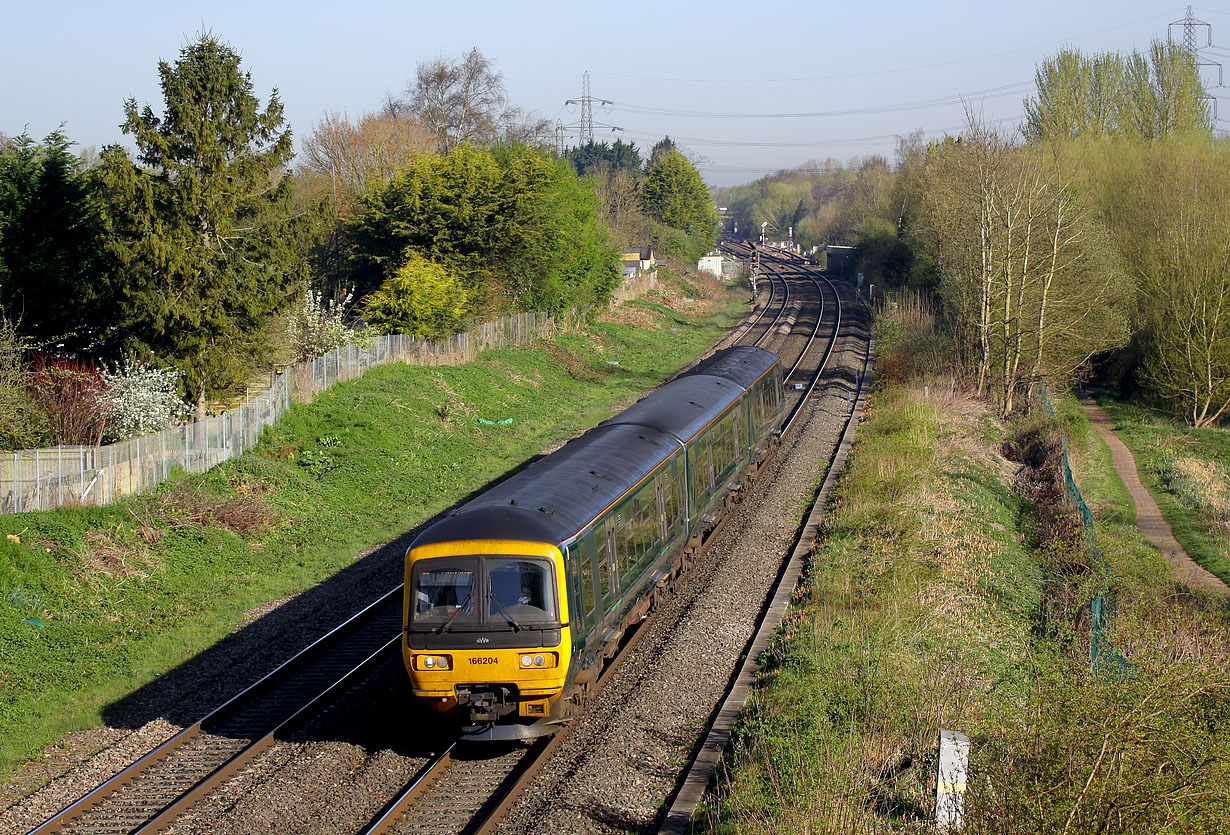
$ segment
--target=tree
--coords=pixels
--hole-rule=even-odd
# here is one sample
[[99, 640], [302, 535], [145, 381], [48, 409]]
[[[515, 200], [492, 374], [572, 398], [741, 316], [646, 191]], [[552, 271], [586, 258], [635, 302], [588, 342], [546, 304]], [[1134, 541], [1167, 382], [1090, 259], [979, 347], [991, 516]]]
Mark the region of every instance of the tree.
[[1147, 55], [1134, 50], [1127, 58], [1112, 52], [1088, 56], [1068, 48], [1042, 63], [1036, 71], [1037, 98], [1025, 100], [1026, 122], [1022, 130], [1028, 142], [1069, 140], [1079, 138], [1105, 138], [1116, 134], [1146, 140], [1194, 131], [1208, 133], [1213, 127], [1195, 59], [1184, 47], [1175, 43], [1154, 40]]
[[283, 128], [283, 108], [275, 88], [262, 112], [249, 73], [240, 70], [240, 55], [209, 33], [184, 47], [176, 64], [158, 62], [166, 113], [157, 117], [149, 106], [139, 111], [135, 99], [126, 101], [123, 131], [134, 138], [138, 151], [136, 165], [119, 145], [103, 149], [100, 175], [107, 194], [113, 249], [121, 264], [116, 283], [119, 338], [125, 350], [179, 366], [199, 417], [204, 414], [206, 393], [237, 384], [270, 351], [269, 323], [289, 302], [306, 276], [300, 253], [306, 221], [290, 216], [291, 181], [283, 171], [292, 154], [290, 130]]
[[508, 105], [503, 78], [478, 48], [473, 48], [461, 59], [439, 59], [418, 63], [414, 84], [408, 86], [404, 99], [389, 98], [385, 111], [392, 114], [410, 113], [429, 132], [439, 153], [447, 153], [464, 144], [489, 147], [501, 141], [533, 145], [543, 141], [550, 133], [550, 125], [547, 120]]
[[356, 296], [361, 298], [376, 289], [400, 267], [412, 251], [461, 275], [470, 302], [490, 313], [511, 308], [553, 310], [580, 302], [591, 303], [605, 299], [618, 276], [617, 255], [597, 221], [594, 194], [567, 163], [521, 145], [501, 145], [486, 151], [466, 144], [443, 156], [424, 156], [385, 187], [362, 199], [363, 208], [350, 223]]
[[51, 133], [40, 146], [23, 134], [0, 153], [0, 309], [7, 311], [11, 321], [20, 321], [23, 332], [38, 344], [60, 343], [72, 351], [94, 348], [106, 312], [105, 295], [106, 259], [100, 243], [103, 221], [89, 174], [83, 172], [81, 160], [69, 152], [72, 143], [58, 130]]
[[686, 232], [693, 241], [691, 256], [697, 256], [712, 248], [717, 240], [719, 225], [715, 204], [698, 171], [676, 150], [671, 149], [659, 154], [656, 161], [651, 163], [642, 188], [642, 193], [646, 214], [664, 224]]
[[388, 113], [366, 114], [353, 123], [343, 114], [328, 111], [315, 126], [311, 135], [304, 141], [301, 156], [303, 169], [329, 178], [329, 188], [335, 210], [342, 215], [348, 212], [359, 195], [386, 184], [417, 157], [434, 147], [434, 140], [413, 116]]
[[1124, 260], [1140, 283], [1143, 360], [1139, 378], [1146, 391], [1197, 427], [1215, 424], [1230, 408], [1230, 146], [1198, 135], [1139, 145], [1118, 144], [1107, 167], [1104, 212], [1117, 236]]
[[585, 176], [597, 167], [603, 167], [612, 172], [623, 169], [637, 177], [641, 172], [642, 161], [639, 150], [634, 143], [624, 143], [619, 138], [612, 144], [601, 142], [590, 142], [567, 151], [565, 157], [572, 163], [578, 174]]
[[1116, 258], [1108, 234], [1072, 184], [1060, 158], [1042, 146], [1019, 146], [972, 120], [961, 140], [947, 140], [931, 149], [924, 174], [925, 218], [937, 247], [936, 260], [944, 276], [944, 294], [958, 321], [962, 349], [976, 366], [978, 394], [994, 397], [1003, 413], [1011, 412], [1018, 396], [1032, 381], [1065, 379], [1097, 353], [1121, 347], [1127, 342], [1134, 296], [1132, 284]]

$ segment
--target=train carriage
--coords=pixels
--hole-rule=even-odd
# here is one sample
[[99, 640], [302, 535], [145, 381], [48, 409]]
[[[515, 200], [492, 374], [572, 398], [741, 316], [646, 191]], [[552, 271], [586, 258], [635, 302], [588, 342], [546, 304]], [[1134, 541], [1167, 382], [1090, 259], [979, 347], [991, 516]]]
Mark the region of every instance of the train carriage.
[[782, 409], [783, 389], [778, 357], [761, 349], [744, 347], [726, 350], [431, 525], [415, 539], [407, 553], [403, 652], [416, 697], [437, 711], [457, 718], [470, 739], [513, 739], [550, 733], [564, 715], [566, 689], [592, 681], [605, 658], [612, 654], [625, 629], [647, 612], [657, 591], [679, 567], [683, 555], [717, 519], [726, 498], [763, 457]]

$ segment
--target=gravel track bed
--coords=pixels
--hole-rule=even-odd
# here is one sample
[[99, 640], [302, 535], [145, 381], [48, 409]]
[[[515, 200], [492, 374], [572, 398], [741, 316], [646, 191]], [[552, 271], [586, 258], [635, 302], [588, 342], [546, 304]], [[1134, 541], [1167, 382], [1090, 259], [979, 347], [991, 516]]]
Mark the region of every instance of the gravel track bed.
[[356, 831], [367, 823], [420, 771], [442, 741], [411, 702], [408, 684], [399, 658], [379, 670], [287, 740], [279, 741], [236, 777], [180, 818], [167, 832], [176, 835], [247, 835], [257, 833], [328, 833]]
[[[806, 501], [814, 492], [821, 464], [830, 458], [845, 418], [846, 388], [838, 386], [812, 399], [809, 415], [756, 484], [700, 564], [650, 625], [650, 630], [585, 715], [580, 724], [499, 830], [508, 833], [573, 833], [652, 832], [726, 688], [743, 651], [755, 629], [762, 605], [794, 540]], [[832, 361], [849, 379], [862, 363], [862, 339], [847, 338], [839, 342]]]

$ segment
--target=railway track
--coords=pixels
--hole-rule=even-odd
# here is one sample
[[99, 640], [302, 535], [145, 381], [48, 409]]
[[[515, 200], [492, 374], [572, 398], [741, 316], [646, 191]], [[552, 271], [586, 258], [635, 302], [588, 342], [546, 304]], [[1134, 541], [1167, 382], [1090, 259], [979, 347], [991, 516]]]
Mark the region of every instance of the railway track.
[[401, 589], [394, 589], [227, 703], [176, 735], [31, 831], [31, 835], [54, 833], [89, 833], [95, 835], [160, 832], [180, 814], [245, 767], [272, 744], [276, 737], [285, 735], [329, 705], [333, 699], [360, 682], [377, 666], [399, 658]]
[[[571, 726], [566, 728], [533, 750], [501, 754], [482, 764], [470, 761], [464, 769], [458, 768], [453, 755], [443, 756], [421, 775], [364, 831], [364, 835], [384, 835], [388, 833], [493, 833], [554, 752], [567, 741]], [[775, 289], [766, 308], [779, 300], [771, 325], [763, 328], [744, 327], [737, 344], [762, 344], [775, 339], [785, 344], [800, 339], [793, 326], [802, 323], [801, 345], [787, 378], [807, 376], [796, 392], [796, 400], [781, 428], [789, 433], [808, 398], [820, 381], [834, 347], [841, 321], [841, 301], [830, 281], [788, 266], [770, 265], [768, 280]], [[632, 633], [613, 660], [604, 669], [596, 690], [600, 690], [631, 656], [653, 615]], [[811, 351], [826, 323], [833, 328], [822, 351]], [[713, 542], [732, 517], [728, 512], [704, 542]], [[807, 288], [809, 293], [789, 293], [788, 275]], [[788, 332], [778, 334], [776, 325], [787, 318], [793, 323]], [[795, 301], [794, 316], [790, 314], [792, 294]], [[489, 788], [477, 792], [472, 788], [478, 784]], [[492, 792], [489, 798], [481, 798], [484, 791]], [[763, 311], [752, 324], [766, 317]], [[434, 791], [427, 786], [444, 787]]]
[[[231, 780], [279, 738], [283, 739], [382, 664], [399, 663], [401, 591], [400, 586], [204, 719], [181, 732], [31, 832], [55, 832], [127, 833], [160, 831], [213, 790]], [[366, 832], [491, 832], [522, 790], [568, 736], [561, 732], [545, 743], [511, 748], [492, 758], [492, 747], [483, 747], [479, 754], [452, 746], [426, 764], [414, 780], [360, 831]], [[738, 335], [740, 344], [766, 344], [780, 354], [789, 351], [796, 358], [787, 378], [797, 399], [784, 426], [786, 433], [820, 379], [840, 326], [840, 301], [830, 285], [826, 303], [824, 281], [788, 262], [764, 258], [767, 297], [757, 317]], [[600, 683], [616, 672], [643, 632], [634, 629], [620, 654], [605, 669]], [[824, 352], [812, 349], [822, 331], [833, 329]], [[793, 388], [802, 376], [806, 387]]]

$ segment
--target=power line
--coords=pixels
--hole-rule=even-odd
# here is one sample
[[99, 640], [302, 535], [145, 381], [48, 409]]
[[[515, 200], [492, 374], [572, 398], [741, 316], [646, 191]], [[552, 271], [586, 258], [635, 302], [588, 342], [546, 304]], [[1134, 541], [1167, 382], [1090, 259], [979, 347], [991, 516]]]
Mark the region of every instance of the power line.
[[[711, 147], [778, 148], [818, 148], [856, 146], [869, 143], [895, 141], [902, 133], [870, 136], [795, 142], [776, 142], [729, 140], [673, 135], [674, 139], [696, 146]], [[938, 136], [955, 133], [965, 129], [964, 125], [922, 131], [924, 136]], [[1026, 117], [1022, 114], [986, 122], [987, 126], [998, 127], [1023, 121]], [[629, 129], [628, 134], [635, 137], [652, 138], [657, 135]]]
[[737, 84], [770, 84], [832, 80], [865, 77], [937, 68], [978, 61], [1031, 51], [1051, 46], [1068, 44], [1076, 40], [1135, 26], [1170, 16], [1170, 11], [1080, 35], [1025, 47], [982, 55], [922, 65], [844, 74], [768, 79], [735, 78], [713, 79], [668, 77], [606, 72], [600, 71], [600, 75], [622, 78], [689, 83]]
[[686, 118], [724, 119], [773, 119], [830, 117], [890, 113], [917, 110], [963, 103], [969, 100], [992, 98], [1025, 93], [1034, 87], [1034, 81], [1010, 84], [988, 89], [905, 103], [825, 111], [789, 113], [731, 113], [692, 111], [616, 102], [615, 106], [624, 111], [641, 115]]

